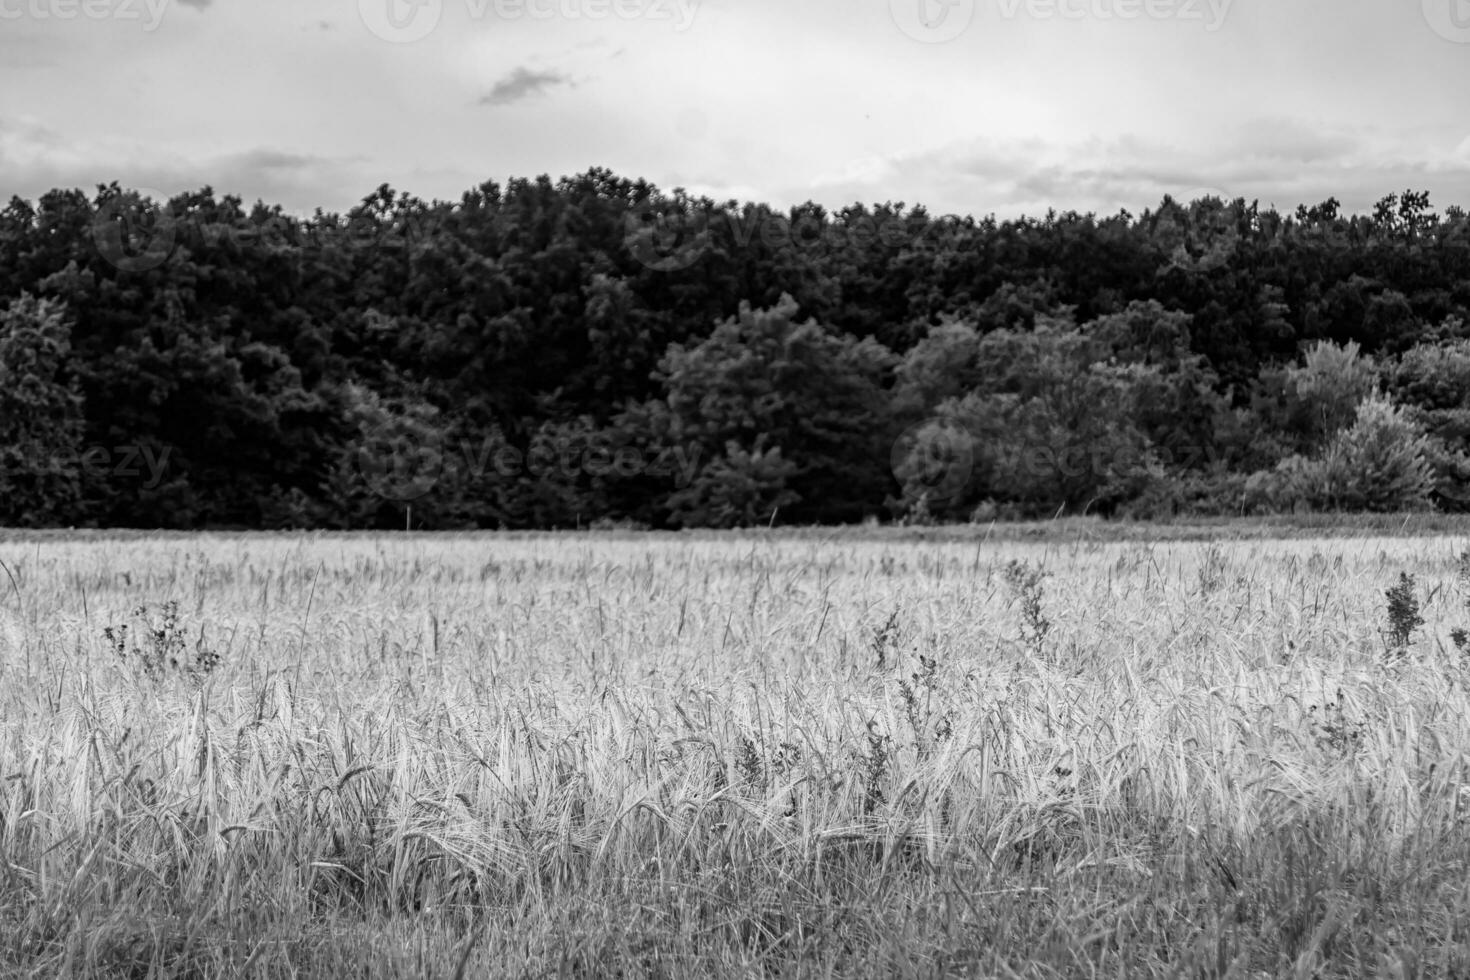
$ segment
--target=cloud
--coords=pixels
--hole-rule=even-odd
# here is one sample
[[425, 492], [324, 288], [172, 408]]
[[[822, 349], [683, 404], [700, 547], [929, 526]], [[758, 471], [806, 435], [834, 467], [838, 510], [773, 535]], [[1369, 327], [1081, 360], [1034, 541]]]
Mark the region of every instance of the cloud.
[[265, 147], [191, 157], [144, 143], [83, 139], [58, 132], [32, 119], [0, 117], [0, 170], [6, 178], [4, 197], [14, 194], [33, 200], [54, 189], [80, 188], [89, 194], [96, 186], [113, 182], [163, 198], [209, 186], [218, 194], [235, 194], [250, 203], [258, 199], [303, 214], [343, 197], [343, 188], [352, 188], [351, 195], [359, 199], [383, 181], [368, 162], [360, 158], [315, 155]]
[[1314, 128], [1299, 121], [1277, 117], [1252, 119], [1236, 128], [1234, 142], [1250, 151], [1257, 160], [1270, 160], [1276, 164], [1312, 164], [1342, 159], [1360, 150], [1362, 146], [1362, 137], [1335, 127]]
[[1247, 120], [1205, 145], [1176, 145], [1129, 136], [1072, 142], [986, 139], [959, 141], [930, 149], [861, 160], [838, 172], [820, 175], [803, 187], [785, 187], [777, 196], [796, 201], [812, 196], [829, 204], [897, 200], [924, 205], [933, 213], [1041, 215], [1051, 208], [1113, 214], [1123, 207], [1134, 212], [1157, 206], [1165, 194], [1187, 200], [1208, 194], [1256, 201], [1288, 211], [1336, 196], [1348, 211], [1367, 212], [1380, 197], [1408, 188], [1429, 190], [1436, 209], [1470, 199], [1470, 139], [1457, 146], [1412, 145], [1400, 133], [1386, 134], [1364, 126], [1354, 130], [1276, 118]]
[[490, 93], [479, 100], [480, 105], [502, 105], [511, 104], [536, 95], [544, 94], [548, 89], [560, 85], [575, 85], [570, 76], [554, 71], [534, 70], [521, 66], [495, 83]]
[[263, 171], [290, 171], [304, 169], [322, 162], [321, 158], [312, 156], [269, 149], [259, 148], [224, 158], [235, 161], [238, 165], [250, 170]]

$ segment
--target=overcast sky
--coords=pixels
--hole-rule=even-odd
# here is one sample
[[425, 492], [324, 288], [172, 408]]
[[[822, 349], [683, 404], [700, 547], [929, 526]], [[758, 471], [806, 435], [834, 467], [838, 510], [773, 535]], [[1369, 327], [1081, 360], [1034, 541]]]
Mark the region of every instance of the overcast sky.
[[1241, 195], [1286, 209], [1336, 196], [1352, 211], [1405, 188], [1428, 189], [1434, 206], [1470, 205], [1470, 0], [54, 0], [0, 0], [0, 198], [116, 181], [165, 195], [206, 186], [300, 211], [347, 209], [384, 181], [421, 197], [454, 199], [485, 180], [578, 173], [594, 165], [702, 194], [788, 206], [810, 199], [836, 208], [854, 201], [923, 203], [936, 213], [1037, 214], [1050, 207], [1106, 212], [1155, 206], [1164, 193]]

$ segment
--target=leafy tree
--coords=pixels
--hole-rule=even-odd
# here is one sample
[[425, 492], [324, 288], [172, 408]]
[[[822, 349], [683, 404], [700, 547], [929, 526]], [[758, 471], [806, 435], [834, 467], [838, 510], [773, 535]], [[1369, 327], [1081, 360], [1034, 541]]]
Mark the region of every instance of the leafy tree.
[[[785, 295], [774, 309], [757, 311], [744, 304], [738, 315], [719, 324], [709, 338], [695, 346], [672, 345], [659, 367], [666, 390], [667, 446], [698, 445], [707, 469], [723, 456], [730, 466], [772, 469], [767, 457], [779, 450], [779, 458], [791, 467], [786, 487], [794, 497], [788, 501], [790, 521], [852, 521], [877, 506], [891, 485], [887, 453], [894, 433], [888, 417], [886, 387], [895, 358], [876, 341], [833, 336], [814, 320], [796, 323], [797, 303]], [[740, 448], [739, 462], [728, 455], [731, 443]]]
[[724, 528], [752, 526], [775, 521], [781, 509], [797, 502], [800, 496], [787, 485], [799, 474], [796, 464], [783, 458], [780, 447], [765, 448], [765, 434], [760, 434], [748, 450], [731, 439], [720, 455], [705, 464], [691, 484], [670, 494], [668, 505], [673, 522], [679, 526]]
[[1470, 508], [1470, 339], [1452, 339], [1447, 341], [1417, 344], [1383, 367], [1383, 373], [1388, 392], [1429, 435], [1426, 453], [1435, 477], [1433, 497], [1438, 507], [1461, 512]]
[[[1142, 514], [1192, 508], [1237, 510], [1249, 475], [1323, 461], [1380, 376], [1413, 423], [1425, 426], [1438, 506], [1470, 508], [1470, 457], [1456, 347], [1470, 332], [1470, 218], [1457, 206], [1436, 215], [1423, 191], [1388, 195], [1368, 214], [1346, 214], [1335, 199], [1285, 214], [1242, 199], [1165, 200], [1137, 216], [1049, 212], [1011, 219], [930, 214], [922, 205], [792, 206], [710, 200], [594, 168], [578, 175], [481, 183], [454, 201], [425, 201], [382, 185], [345, 213], [300, 218], [204, 188], [155, 202], [116, 184], [13, 200], [0, 213], [0, 310], [30, 294], [64, 307], [70, 346], [47, 383], [79, 396], [80, 444], [168, 461], [161, 481], [105, 478], [83, 465], [74, 495], [63, 472], [48, 491], [45, 522], [198, 526], [399, 526], [409, 504], [362, 491], [363, 472], [344, 468], [385, 432], [434, 437], [443, 447], [443, 473], [413, 505], [414, 523], [441, 527], [569, 525], [603, 516], [649, 523], [767, 520], [771, 508], [790, 521], [857, 520], [899, 493], [910, 506], [945, 457], [904, 455], [969, 446], [973, 480], [951, 501], [930, 493], [939, 516], [962, 517], [982, 492], [1000, 514], [1087, 507]], [[530, 465], [550, 448], [584, 458], [625, 450], [629, 472]], [[470, 464], [488, 449], [521, 457], [514, 473]], [[961, 415], [976, 438], [955, 439]]]
[[981, 385], [984, 379], [982, 367], [979, 362], [981, 332], [969, 321], [947, 318], [927, 330], [927, 335], [908, 351], [896, 367], [892, 401], [893, 409], [900, 417], [917, 418], [943, 401], [960, 397]]
[[1121, 311], [1096, 318], [1083, 326], [1085, 333], [1107, 347], [1109, 363], [1142, 368], [1132, 374], [1134, 418], [1164, 466], [1165, 462], [1180, 470], [1202, 469], [1218, 456], [1216, 425], [1228, 408], [1228, 401], [1219, 391], [1219, 377], [1191, 347], [1191, 316], [1167, 309], [1155, 300], [1131, 302]]
[[1294, 455], [1282, 461], [1271, 474], [1262, 474], [1255, 487], [1256, 493], [1277, 510], [1307, 508], [1312, 510], [1393, 512], [1429, 509], [1435, 480], [1427, 457], [1429, 442], [1423, 430], [1402, 407], [1394, 405], [1386, 396], [1374, 393], [1360, 404], [1354, 425], [1340, 431], [1315, 458]]
[[1351, 422], [1357, 416], [1359, 406], [1375, 389], [1377, 381], [1372, 361], [1363, 357], [1359, 345], [1351, 341], [1342, 346], [1320, 341], [1305, 353], [1302, 366], [1290, 370], [1288, 378], [1300, 409], [1307, 417], [1308, 437], [1318, 439], [1332, 435]]
[[1320, 340], [1305, 352], [1301, 366], [1263, 369], [1253, 386], [1250, 415], [1253, 421], [1242, 427], [1241, 434], [1255, 444], [1237, 454], [1243, 466], [1268, 466], [1291, 455], [1315, 453], [1355, 418], [1360, 404], [1376, 389], [1377, 376], [1373, 361], [1363, 356], [1355, 341], [1342, 345]]
[[496, 522], [502, 526], [532, 528], [586, 526], [599, 517], [628, 516], [616, 513], [609, 496], [609, 487], [639, 468], [628, 468], [617, 452], [621, 447], [612, 433], [598, 426], [589, 416], [563, 422], [549, 421], [541, 423], [532, 434], [524, 455], [508, 446], [498, 452], [506, 463], [498, 468], [490, 491]]
[[341, 409], [351, 428], [351, 436], [340, 446], [322, 488], [338, 526], [352, 528], [391, 528], [405, 526], [408, 508], [417, 507], [420, 521], [432, 525], [446, 492], [440, 485], [446, 475], [446, 426], [437, 409], [418, 398], [390, 400], [363, 386], [351, 383], [343, 387]]
[[81, 397], [64, 373], [70, 349], [70, 327], [64, 305], [25, 294], [0, 309], [0, 524], [38, 526], [66, 522], [73, 513], [81, 493], [82, 425]]
[[[980, 499], [1012, 504], [1029, 514], [1050, 514], [1061, 510], [1108, 509], [1130, 496], [1130, 480], [1156, 465], [1147, 436], [1138, 424], [1136, 394], [1142, 381], [1158, 372], [1149, 366], [1108, 363], [1106, 344], [1064, 322], [1046, 321], [1030, 333], [999, 329], [980, 338], [970, 359], [982, 381], [964, 396], [940, 404], [936, 414], [960, 424], [974, 436], [976, 477], [969, 492], [944, 508], [952, 517], [964, 513]], [[934, 449], [920, 441], [914, 452], [934, 455]]]

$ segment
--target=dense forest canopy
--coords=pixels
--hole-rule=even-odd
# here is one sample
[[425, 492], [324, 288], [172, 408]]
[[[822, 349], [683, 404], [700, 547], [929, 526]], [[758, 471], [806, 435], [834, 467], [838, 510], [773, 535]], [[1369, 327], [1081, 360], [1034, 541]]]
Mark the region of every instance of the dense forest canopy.
[[348, 213], [301, 217], [203, 189], [162, 203], [114, 185], [12, 201], [0, 214], [0, 524], [189, 527], [402, 527], [410, 505], [414, 527], [565, 527], [613, 521], [667, 527], [890, 519], [953, 520], [1084, 512], [1137, 517], [1292, 510], [1470, 509], [1470, 226], [1459, 206], [1436, 213], [1423, 192], [1386, 196], [1370, 214], [1344, 214], [1334, 199], [1284, 215], [1241, 200], [1164, 201], [1141, 215], [1056, 213], [1013, 220], [930, 215], [921, 205], [775, 208], [698, 198], [594, 169], [568, 178], [486, 183], [453, 202], [425, 202], [383, 186]]

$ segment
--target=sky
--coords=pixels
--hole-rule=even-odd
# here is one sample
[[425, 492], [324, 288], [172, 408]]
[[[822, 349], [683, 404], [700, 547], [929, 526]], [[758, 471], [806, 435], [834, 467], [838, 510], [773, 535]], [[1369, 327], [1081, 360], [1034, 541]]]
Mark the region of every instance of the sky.
[[595, 166], [714, 198], [762, 201], [783, 208], [811, 200], [835, 209], [856, 202], [922, 204], [935, 214], [1038, 215], [1050, 208], [1106, 213], [1155, 207], [1164, 195], [1244, 197], [1285, 211], [1336, 196], [1349, 211], [1365, 211], [1386, 194], [1428, 189], [1433, 206], [1470, 205], [1470, 0], [0, 0], [0, 200], [114, 181], [162, 197], [204, 187], [300, 212], [346, 210], [384, 183], [426, 199], [452, 199], [488, 180], [576, 174]]

